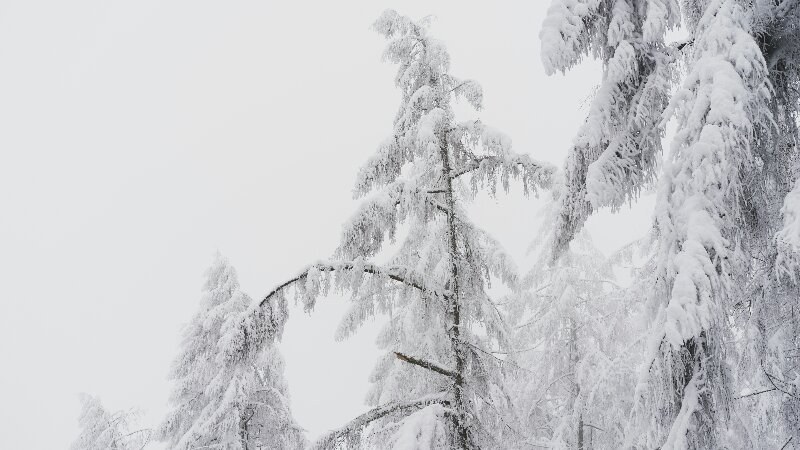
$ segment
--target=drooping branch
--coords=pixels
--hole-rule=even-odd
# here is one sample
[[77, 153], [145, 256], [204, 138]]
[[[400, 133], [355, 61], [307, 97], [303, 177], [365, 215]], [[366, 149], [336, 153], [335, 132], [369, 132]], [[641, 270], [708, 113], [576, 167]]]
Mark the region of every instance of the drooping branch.
[[445, 298], [449, 298], [451, 294], [448, 290], [432, 286], [427, 285], [418, 274], [411, 273], [409, 269], [398, 267], [394, 267], [384, 268], [374, 264], [359, 264], [348, 262], [335, 264], [325, 263], [318, 263], [313, 265], [306, 269], [296, 276], [277, 286], [260, 301], [259, 306], [263, 307], [270, 299], [283, 290], [298, 282], [306, 279], [311, 268], [315, 268], [321, 272], [348, 271], [359, 269], [368, 274], [385, 276], [392, 280], [424, 292]]
[[471, 162], [460, 168], [452, 170], [450, 174], [451, 179], [455, 179], [481, 168], [482, 165], [487, 164], [497, 166], [503, 165], [508, 166], [517, 165], [525, 171], [531, 173], [543, 171], [552, 171], [552, 168], [537, 163], [525, 155], [514, 155], [506, 158], [492, 155], [484, 155], [482, 156], [476, 156]]
[[399, 352], [394, 352], [396, 358], [408, 363], [419, 366], [432, 371], [455, 379], [459, 379], [459, 375], [455, 372], [449, 369], [444, 368], [438, 365], [431, 362], [416, 358], [403, 354]]
[[441, 393], [408, 402], [393, 402], [379, 406], [359, 416], [352, 420], [344, 426], [325, 435], [315, 442], [311, 449], [314, 450], [324, 450], [335, 448], [337, 443], [350, 443], [351, 440], [358, 440], [360, 432], [370, 423], [391, 414], [399, 413], [406, 414], [410, 411], [421, 409], [434, 404], [440, 404], [445, 406], [449, 406], [449, 402], [446, 398], [446, 393]]
[[451, 179], [455, 179], [461, 176], [471, 172], [479, 168], [481, 164], [484, 160], [488, 160], [492, 158], [499, 159], [499, 158], [491, 156], [481, 156], [475, 158], [468, 164], [458, 169], [452, 171], [450, 175]]

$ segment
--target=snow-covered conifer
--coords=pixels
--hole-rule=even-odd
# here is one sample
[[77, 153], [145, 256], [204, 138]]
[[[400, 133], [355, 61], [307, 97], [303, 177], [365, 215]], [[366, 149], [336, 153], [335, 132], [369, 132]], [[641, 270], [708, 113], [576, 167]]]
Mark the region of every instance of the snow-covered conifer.
[[[373, 384], [367, 401], [376, 407], [316, 443], [317, 448], [495, 448], [515, 447], [508, 442], [519, 437], [517, 431], [504, 421], [504, 413], [511, 410], [511, 399], [504, 389], [502, 362], [492, 354], [507, 347], [508, 331], [503, 317], [487, 291], [492, 279], [513, 287], [517, 281], [514, 266], [495, 241], [472, 223], [463, 207], [480, 189], [494, 194], [498, 187], [509, 189], [511, 179], [519, 180], [527, 194], [549, 185], [554, 169], [512, 152], [510, 138], [478, 121], [457, 122], [451, 104], [460, 99], [480, 110], [482, 89], [475, 81], [459, 79], [449, 73], [450, 57], [443, 44], [429, 35], [427, 22], [416, 22], [391, 10], [384, 12], [373, 26], [389, 41], [383, 58], [400, 66], [394, 82], [401, 92], [401, 104], [394, 121], [394, 132], [360, 171], [354, 192], [357, 198], [371, 194], [344, 227], [343, 238], [334, 261], [315, 264], [268, 295], [251, 315], [268, 329], [278, 329], [285, 318], [285, 291], [293, 286], [308, 309], [313, 308], [317, 296], [333, 288], [352, 292], [352, 306], [342, 322], [337, 337], [346, 338], [366, 320], [378, 314], [389, 315], [389, 322], [379, 337], [379, 345], [386, 350], [370, 378]], [[401, 238], [398, 251], [386, 264], [374, 264], [369, 259], [383, 250], [385, 242]], [[266, 332], [261, 337], [263, 343], [276, 335]]]
[[633, 404], [632, 385], [639, 357], [643, 332], [647, 330], [630, 295], [615, 283], [611, 262], [595, 248], [586, 232], [580, 232], [553, 264], [547, 264], [549, 239], [558, 204], [550, 206], [544, 234], [538, 239], [535, 248], [541, 259], [525, 280], [527, 288], [511, 310], [511, 323], [514, 328], [514, 350], [510, 356], [523, 370], [515, 372], [512, 383], [517, 394], [517, 407], [522, 429], [529, 432], [529, 444], [556, 449], [622, 448], [625, 442], [625, 426]]
[[157, 431], [157, 437], [175, 449], [210, 447], [222, 449], [281, 449], [290, 450], [303, 448], [305, 441], [303, 432], [293, 421], [288, 403], [286, 383], [283, 379], [283, 361], [274, 346], [254, 351], [253, 356], [245, 361], [231, 358], [233, 352], [246, 338], [242, 336], [241, 322], [246, 321], [244, 314], [252, 302], [249, 297], [240, 290], [235, 269], [218, 253], [214, 262], [207, 272], [199, 311], [185, 328], [180, 352], [173, 364], [171, 376], [175, 383], [171, 398], [172, 409]]
[[99, 399], [90, 395], [82, 394], [81, 399], [82, 408], [79, 418], [79, 423], [81, 430], [80, 434], [70, 447], [71, 450], [140, 450], [149, 442], [151, 430], [147, 429], [136, 429], [135, 424], [135, 414], [130, 411], [123, 411], [111, 412], [105, 409]]
[[651, 417], [644, 440], [648, 445], [662, 445], [666, 448], [715, 448], [732, 444], [741, 437], [731, 438], [732, 376], [728, 362], [729, 312], [740, 292], [752, 252], [748, 252], [752, 237], [746, 224], [749, 212], [748, 201], [758, 200], [748, 196], [748, 179], [757, 172], [760, 163], [753, 145], [757, 129], [769, 122], [769, 91], [768, 67], [752, 31], [746, 10], [736, 1], [711, 1], [698, 17], [688, 20], [692, 37], [687, 56], [687, 74], [681, 87], [672, 99], [666, 115], [677, 118], [678, 130], [672, 144], [672, 154], [661, 183], [655, 217], [659, 244], [654, 295], [654, 324], [646, 372], [642, 376], [641, 394], [649, 410], [640, 412], [640, 418]]
[[[796, 438], [798, 407], [792, 382], [796, 365], [790, 349], [796, 348], [798, 323], [792, 305], [797, 296], [798, 257], [795, 188], [798, 178], [798, 111], [800, 95], [800, 2], [793, 0], [739, 0], [684, 1], [681, 14], [688, 37], [684, 42], [666, 46], [662, 33], [678, 23], [678, 2], [614, 0], [554, 0], [541, 34], [547, 73], [568, 69], [589, 53], [604, 61], [605, 75], [589, 115], [568, 158], [561, 221], [556, 227], [555, 252], [560, 253], [594, 208], [617, 205], [644, 186], [653, 173], [650, 163], [619, 171], [607, 162], [623, 161], [626, 152], [586, 150], [606, 136], [625, 136], [617, 130], [603, 135], [609, 123], [631, 124], [625, 108], [640, 101], [636, 90], [617, 89], [608, 108], [603, 96], [624, 67], [643, 67], [626, 63], [625, 41], [632, 43], [636, 55], [659, 54], [665, 76], [646, 79], [657, 82], [660, 100], [638, 110], [650, 118], [632, 135], [653, 137], [649, 144], [636, 139], [640, 155], [655, 155], [662, 129], [671, 117], [677, 121], [677, 131], [660, 186], [655, 215], [655, 249], [651, 260], [655, 284], [648, 301], [654, 329], [636, 394], [640, 403], [629, 431], [633, 444], [669, 448], [748, 447], [784, 445], [787, 436]], [[670, 78], [684, 78], [665, 110]], [[782, 400], [774, 402], [752, 392], [783, 392]], [[776, 417], [782, 417], [782, 427], [774, 427]], [[624, 76], [627, 84], [637, 76]]]

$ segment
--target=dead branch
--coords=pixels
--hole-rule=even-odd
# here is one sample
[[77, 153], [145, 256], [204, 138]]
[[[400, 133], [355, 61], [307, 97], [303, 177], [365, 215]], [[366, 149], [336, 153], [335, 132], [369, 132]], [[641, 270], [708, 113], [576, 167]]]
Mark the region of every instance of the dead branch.
[[459, 375], [453, 371], [449, 369], [444, 368], [433, 363], [406, 355], [399, 352], [394, 352], [395, 356], [399, 359], [405, 362], [419, 366], [424, 368], [438, 373], [455, 379], [459, 379]]

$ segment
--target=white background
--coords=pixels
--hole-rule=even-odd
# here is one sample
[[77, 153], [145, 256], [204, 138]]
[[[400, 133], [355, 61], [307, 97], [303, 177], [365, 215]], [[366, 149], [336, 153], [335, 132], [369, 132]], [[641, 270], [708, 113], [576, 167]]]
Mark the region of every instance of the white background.
[[[436, 15], [432, 32], [449, 45], [455, 76], [474, 78], [484, 85], [485, 108], [477, 117], [511, 135], [517, 151], [560, 165], [585, 112], [584, 103], [601, 76], [599, 63], [588, 61], [566, 76], [545, 77], [540, 61], [538, 33], [548, 1], [388, 1], [332, 2], [108, 0], [58, 1], [6, 0], [0, 3], [0, 412], [0, 449], [66, 449], [77, 434], [78, 392], [98, 394], [110, 409], [141, 408], [143, 425], [155, 425], [166, 410], [170, 385], [166, 377], [183, 325], [195, 313], [203, 273], [218, 248], [237, 267], [243, 289], [256, 299], [310, 262], [328, 257], [337, 245], [341, 224], [356, 208], [350, 191], [357, 169], [390, 131], [399, 97], [393, 86], [394, 67], [380, 61], [384, 41], [369, 26], [387, 6], [414, 17]], [[377, 353], [372, 342], [379, 324], [368, 324], [359, 336], [338, 344], [332, 334], [346, 305], [344, 298], [321, 299], [313, 316], [295, 308], [282, 344], [296, 419], [314, 437], [363, 411], [368, 376]], [[515, 194], [476, 202], [475, 219], [496, 235], [525, 268], [524, 251], [537, 232], [537, 202]], [[631, 212], [600, 214], [589, 223], [597, 243], [607, 252], [647, 230], [652, 202], [647, 200]]]

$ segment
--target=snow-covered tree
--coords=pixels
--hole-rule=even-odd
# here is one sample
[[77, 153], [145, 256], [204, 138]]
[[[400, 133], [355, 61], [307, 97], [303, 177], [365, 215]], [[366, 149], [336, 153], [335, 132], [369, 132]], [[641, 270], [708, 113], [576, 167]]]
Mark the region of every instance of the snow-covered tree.
[[286, 383], [283, 379], [283, 364], [281, 356], [273, 346], [260, 349], [246, 362], [230, 358], [230, 347], [236, 347], [242, 340], [239, 325], [245, 312], [252, 302], [250, 298], [240, 290], [235, 269], [218, 253], [214, 262], [207, 272], [199, 311], [185, 328], [180, 352], [173, 364], [171, 376], [175, 383], [171, 397], [172, 409], [156, 432], [156, 437], [175, 449], [204, 448], [233, 449], [302, 449], [305, 442], [303, 432], [293, 421], [288, 403]]
[[761, 123], [754, 121], [754, 134], [750, 144], [756, 164], [744, 179], [745, 223], [748, 235], [742, 246], [748, 255], [745, 284], [734, 304], [737, 334], [747, 346], [741, 350], [737, 368], [737, 402], [751, 414], [736, 414], [744, 424], [751, 448], [773, 448], [782, 446], [790, 439], [800, 443], [800, 404], [795, 379], [799, 369], [796, 354], [800, 332], [795, 302], [800, 294], [797, 283], [800, 230], [797, 225], [800, 170], [798, 111], [800, 107], [800, 2], [794, 1], [755, 1], [748, 5], [747, 15], [750, 31], [762, 54], [770, 86], [771, 95], [764, 108], [769, 118]]
[[100, 399], [83, 393], [80, 398], [82, 406], [79, 418], [80, 434], [70, 447], [71, 450], [140, 450], [149, 442], [151, 430], [147, 429], [139, 429], [135, 428], [136, 414], [130, 411], [124, 411], [110, 412], [103, 407]]
[[[510, 139], [479, 121], [457, 122], [452, 107], [454, 100], [463, 100], [479, 110], [483, 94], [477, 82], [455, 78], [449, 72], [450, 58], [443, 44], [429, 35], [427, 22], [416, 22], [389, 9], [377, 21], [374, 28], [389, 40], [383, 57], [399, 66], [395, 82], [402, 95], [392, 134], [360, 171], [354, 192], [358, 198], [373, 193], [344, 227], [343, 239], [333, 262], [317, 263], [271, 292], [241, 325], [244, 330], [264, 330], [241, 349], [245, 351], [277, 337], [285, 314], [285, 291], [293, 285], [308, 310], [313, 308], [316, 298], [332, 287], [352, 292], [352, 306], [341, 324], [337, 338], [347, 338], [367, 319], [378, 314], [389, 315], [389, 322], [379, 337], [379, 345], [386, 350], [371, 377], [373, 385], [367, 400], [376, 407], [318, 441], [316, 448], [382, 448], [405, 449], [446, 448], [511, 448], [510, 440], [519, 439], [514, 428], [504, 421], [505, 412], [511, 410], [511, 399], [504, 389], [502, 362], [491, 353], [504, 350], [508, 342], [508, 330], [501, 313], [487, 291], [491, 281], [498, 280], [513, 288], [517, 282], [514, 266], [491, 237], [472, 223], [463, 207], [481, 188], [494, 195], [499, 185], [508, 190], [511, 179], [518, 179], [527, 193], [548, 185], [554, 169], [512, 152]], [[369, 260], [397, 238], [399, 250], [383, 265]]]
[[532, 248], [539, 256], [539, 261], [525, 279], [526, 288], [510, 310], [510, 321], [514, 328], [514, 350], [510, 356], [522, 369], [511, 379], [517, 396], [517, 408], [523, 428], [529, 435], [529, 443], [547, 448], [566, 449], [622, 448], [625, 441], [625, 428], [633, 403], [632, 385], [646, 327], [641, 319], [641, 312], [634, 301], [636, 288], [622, 289], [615, 281], [613, 260], [607, 258], [596, 249], [586, 231], [580, 232], [552, 264], [547, 264], [549, 248], [559, 205], [557, 201], [545, 210], [546, 218], [543, 229]]
[[[617, 55], [622, 49], [611, 36], [627, 29], [646, 43], [633, 46], [636, 50], [647, 49], [665, 54], [665, 73], [682, 73], [683, 80], [665, 110], [663, 100], [642, 111], [654, 120], [645, 121], [635, 136], [659, 136], [670, 118], [676, 121], [677, 131], [660, 185], [655, 215], [655, 250], [652, 257], [654, 287], [648, 300], [653, 324], [650, 346], [636, 393], [642, 404], [634, 413], [631, 443], [647, 447], [678, 448], [754, 447], [784, 444], [786, 435], [796, 438], [798, 408], [793, 381], [795, 364], [790, 352], [796, 347], [797, 328], [792, 301], [797, 298], [798, 240], [794, 187], [798, 178], [797, 126], [800, 5], [794, 0], [690, 0], [682, 3], [683, 26], [688, 33], [687, 41], [666, 47], [662, 32], [678, 22], [678, 2], [636, 2], [625, 0], [555, 0], [542, 33], [547, 71], [567, 69], [590, 50], [605, 61], [606, 73], [588, 120], [575, 144], [579, 148], [583, 134], [604, 137], [605, 123], [638, 124], [618, 105], [639, 104], [636, 92], [619, 89], [609, 108], [602, 108], [604, 87], [620, 73]], [[618, 170], [595, 154], [573, 149], [568, 160], [562, 223], [558, 224], [555, 248], [557, 255], [594, 208], [610, 205], [647, 185], [639, 166]], [[658, 142], [637, 140], [634, 151], [649, 155]], [[764, 386], [784, 397], [771, 400], [755, 395]], [[657, 77], [661, 99], [668, 92], [670, 76]], [[648, 17], [661, 17], [659, 26], [647, 28]], [[606, 155], [619, 162], [626, 151]], [[773, 426], [775, 417], [783, 417], [781, 428]], [[734, 395], [740, 386], [746, 394]], [[764, 402], [757, 408], [747, 402]], [[669, 60], [680, 64], [670, 69]]]

